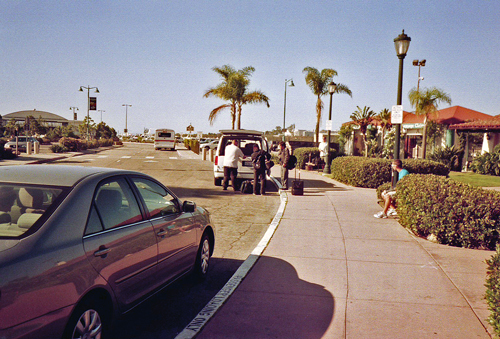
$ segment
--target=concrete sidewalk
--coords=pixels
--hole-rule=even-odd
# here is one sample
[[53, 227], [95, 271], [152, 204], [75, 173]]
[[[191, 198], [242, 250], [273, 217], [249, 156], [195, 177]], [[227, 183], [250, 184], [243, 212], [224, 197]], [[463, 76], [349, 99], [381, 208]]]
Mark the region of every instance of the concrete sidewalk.
[[[318, 174], [302, 171], [301, 176], [305, 183], [304, 196], [292, 196], [288, 190], [285, 211], [276, 231], [264, 253], [233, 294], [195, 338], [199, 339], [218, 338], [491, 338], [492, 329], [485, 320], [489, 314], [484, 298], [486, 271], [484, 260], [490, 258], [493, 252], [449, 247], [432, 243], [415, 237], [400, 226], [396, 219], [377, 219], [372, 216], [381, 209], [376, 202], [375, 190], [346, 186]], [[273, 175], [279, 176], [279, 167], [273, 169]]]

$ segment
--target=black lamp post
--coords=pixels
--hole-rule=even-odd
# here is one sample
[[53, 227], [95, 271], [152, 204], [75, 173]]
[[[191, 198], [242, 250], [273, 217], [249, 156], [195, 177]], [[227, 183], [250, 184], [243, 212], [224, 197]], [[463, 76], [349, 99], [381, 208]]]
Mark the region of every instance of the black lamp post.
[[284, 110], [283, 127], [283, 141], [285, 141], [285, 132], [286, 124], [285, 126], [286, 110], [286, 97], [287, 83], [290, 82], [290, 87], [294, 87], [293, 79], [285, 79], [285, 83], [284, 100]]
[[[330, 162], [330, 145], [331, 127], [329, 127], [327, 135], [326, 162], [323, 173], [325, 174], [329, 174], [331, 173]], [[332, 119], [332, 101], [333, 93], [334, 93], [336, 89], [336, 85], [334, 82], [330, 82], [329, 86], [328, 84], [328, 89], [330, 94], [330, 98], [329, 117], [329, 121], [333, 120]]]
[[81, 85], [79, 91], [82, 91], [83, 93], [83, 89], [87, 89], [88, 96], [87, 97], [88, 101], [87, 99], [87, 140], [90, 140], [89, 123], [89, 119], [90, 119], [89, 115], [90, 105], [90, 97], [89, 93], [90, 89], [95, 89], [95, 93], [100, 93], [97, 87], [93, 87], [87, 86], [88, 87], [82, 86]]
[[[406, 35], [403, 30], [401, 34], [396, 38], [394, 40], [395, 47], [399, 61], [398, 91], [397, 98], [397, 105], [402, 105], [402, 91], [403, 69], [403, 61], [407, 53], [410, 44], [411, 38]], [[396, 130], [394, 152], [394, 159], [400, 159], [400, 137], [401, 125], [399, 122], [396, 126]], [[397, 181], [397, 173], [393, 173], [393, 177], [392, 184], [394, 188]]]

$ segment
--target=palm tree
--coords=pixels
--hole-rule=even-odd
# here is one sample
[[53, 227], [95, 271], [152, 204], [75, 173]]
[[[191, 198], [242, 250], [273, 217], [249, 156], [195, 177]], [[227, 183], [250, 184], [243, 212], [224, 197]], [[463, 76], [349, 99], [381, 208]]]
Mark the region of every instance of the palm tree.
[[391, 127], [392, 126], [391, 121], [391, 111], [388, 110], [390, 109], [384, 108], [376, 117], [380, 122], [380, 123], [382, 130], [382, 139], [381, 143], [382, 147], [384, 147], [385, 141], [385, 132], [387, 127]]
[[[303, 73], [306, 73], [305, 79], [306, 83], [312, 90], [313, 94], [317, 96], [316, 110], [317, 118], [315, 134], [316, 136], [316, 140], [319, 140], [319, 132], [322, 110], [324, 106], [321, 97], [328, 93], [328, 85], [332, 80], [334, 76], [337, 76], [337, 71], [330, 69], [323, 69], [320, 73], [316, 68], [310, 67], [306, 67], [303, 69]], [[342, 84], [338, 84], [334, 93], [346, 93], [352, 97], [352, 93], [348, 87]]]
[[451, 104], [451, 97], [446, 93], [438, 88], [434, 87], [429, 89], [425, 88], [420, 90], [413, 88], [409, 93], [409, 99], [412, 106], [416, 108], [416, 115], [424, 115], [423, 142], [422, 148], [423, 154], [422, 156], [424, 160], [426, 156], [427, 139], [426, 141], [427, 133], [427, 122], [431, 115], [435, 115], [437, 112], [438, 104], [442, 102], [446, 103]]
[[223, 81], [217, 86], [206, 91], [204, 95], [205, 98], [212, 96], [215, 96], [219, 98], [230, 102], [220, 106], [212, 110], [209, 115], [209, 121], [212, 126], [214, 122], [219, 113], [227, 108], [231, 109], [230, 110], [232, 126], [232, 129], [235, 129], [236, 113], [237, 104], [236, 103], [231, 86], [229, 84], [232, 75], [236, 74], [236, 70], [231, 66], [229, 65], [225, 65], [221, 67], [213, 67], [212, 70], [219, 74]]
[[357, 111], [353, 112], [350, 117], [355, 124], [359, 126], [360, 131], [363, 136], [364, 143], [365, 149], [365, 158], [368, 154], [368, 144], [366, 136], [367, 127], [371, 124], [375, 116], [375, 112], [366, 106], [362, 109], [357, 105]]
[[209, 118], [209, 120], [212, 125], [219, 112], [227, 108], [231, 109], [232, 129], [235, 129], [235, 125], [237, 125], [237, 129], [241, 129], [241, 121], [242, 105], [249, 103], [259, 103], [264, 102], [269, 108], [269, 98], [263, 93], [259, 91], [247, 92], [247, 88], [250, 82], [249, 78], [255, 70], [255, 67], [249, 66], [237, 71], [230, 65], [225, 65], [221, 67], [214, 67], [213, 70], [222, 76], [223, 82], [216, 87], [208, 90], [203, 97], [216, 96], [224, 100], [229, 101], [229, 103], [220, 106], [211, 111]]

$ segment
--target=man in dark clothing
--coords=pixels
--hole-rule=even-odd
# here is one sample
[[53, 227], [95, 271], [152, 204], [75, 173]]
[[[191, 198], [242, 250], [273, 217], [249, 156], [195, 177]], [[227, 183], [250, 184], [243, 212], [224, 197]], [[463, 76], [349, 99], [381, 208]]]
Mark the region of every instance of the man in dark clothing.
[[266, 181], [266, 172], [267, 170], [266, 165], [266, 161], [270, 160], [270, 154], [263, 150], [260, 150], [258, 145], [256, 143], [253, 147], [253, 152], [251, 156], [254, 172], [254, 177], [253, 194], [256, 195], [258, 194], [258, 183], [260, 183], [260, 191], [261, 195], [265, 195]]
[[281, 183], [283, 187], [284, 190], [288, 190], [288, 170], [287, 165], [289, 161], [290, 155], [290, 153], [284, 141], [279, 142], [279, 151], [278, 156], [281, 166], [282, 166], [281, 171]]

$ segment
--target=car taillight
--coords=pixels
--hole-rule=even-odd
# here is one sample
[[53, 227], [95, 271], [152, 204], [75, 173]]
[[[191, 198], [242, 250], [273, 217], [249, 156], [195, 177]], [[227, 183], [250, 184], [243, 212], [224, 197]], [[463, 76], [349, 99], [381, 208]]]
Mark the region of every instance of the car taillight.
[[217, 165], [218, 165], [218, 155], [217, 157], [216, 155], [214, 164]]

